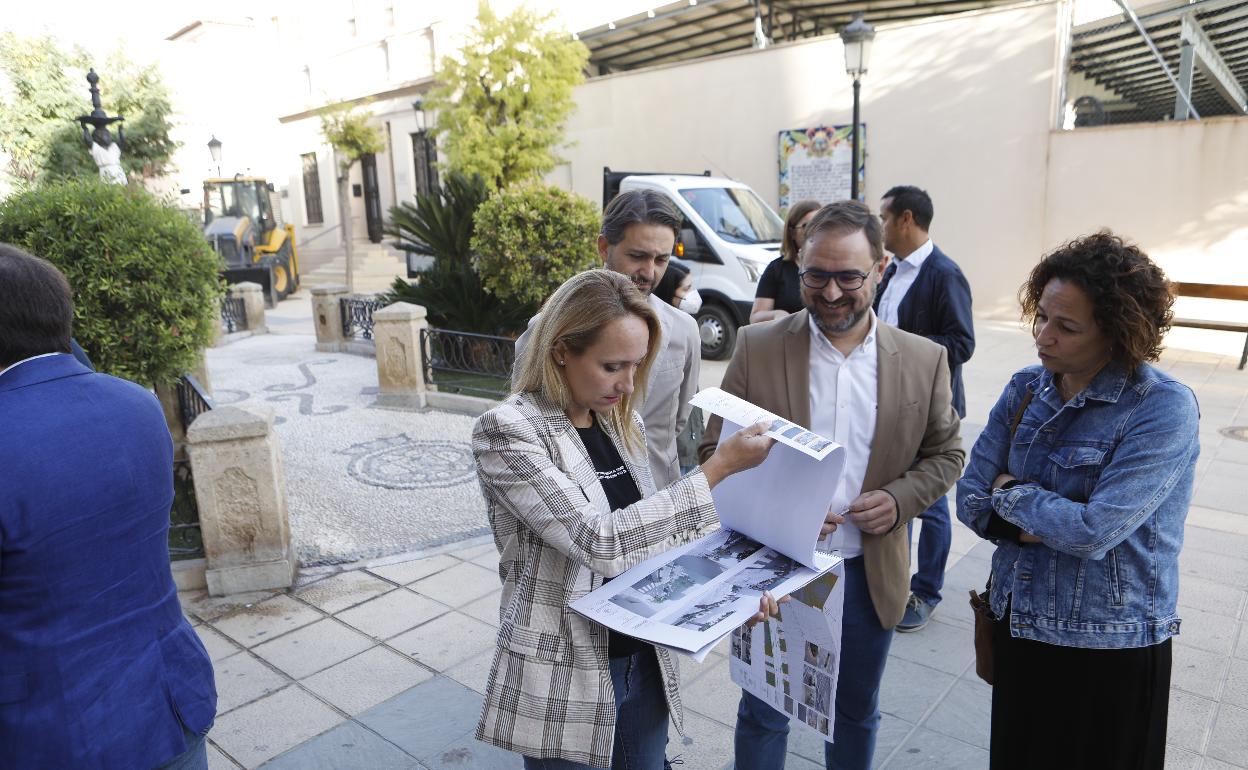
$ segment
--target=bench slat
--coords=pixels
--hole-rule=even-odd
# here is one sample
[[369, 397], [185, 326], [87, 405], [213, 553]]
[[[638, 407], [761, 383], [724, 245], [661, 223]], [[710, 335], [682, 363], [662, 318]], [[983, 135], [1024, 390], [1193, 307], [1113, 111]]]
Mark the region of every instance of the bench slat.
[[1179, 282], [1173, 282], [1174, 290], [1177, 296], [1215, 299], [1248, 301], [1248, 286], [1238, 285], [1225, 285]]
[[1172, 326], [1176, 326], [1243, 333], [1248, 333], [1248, 323], [1210, 321], [1195, 319], [1176, 318], [1172, 320]]

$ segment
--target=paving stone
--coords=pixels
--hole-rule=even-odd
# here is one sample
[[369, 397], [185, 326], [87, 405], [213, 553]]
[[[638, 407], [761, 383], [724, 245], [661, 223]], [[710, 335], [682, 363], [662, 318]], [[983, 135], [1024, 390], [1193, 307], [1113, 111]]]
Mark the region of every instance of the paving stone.
[[887, 763], [889, 770], [896, 768], [912, 768], [924, 770], [971, 770], [988, 767], [989, 755], [987, 750], [920, 727], [909, 738]]
[[[1221, 584], [1195, 577], [1185, 576], [1180, 579], [1179, 601], [1183, 604], [1201, 610], [1234, 618], [1238, 618], [1244, 604], [1246, 592], [1237, 586]], [[1187, 531], [1191, 532], [1190, 526]]]
[[471, 560], [471, 562], [477, 565], [490, 570], [497, 575], [500, 560], [500, 556], [495, 548], [491, 547], [489, 551]]
[[733, 754], [733, 728], [714, 720], [708, 719], [698, 714], [686, 711], [684, 718], [684, 736], [677, 732], [673, 727], [669, 727], [669, 739], [666, 754], [669, 759], [680, 756], [684, 764], [676, 766], [684, 770], [717, 770], [732, 766]]
[[1248, 763], [1248, 710], [1223, 703], [1219, 710], [1211, 734], [1207, 753], [1208, 757], [1232, 763]]
[[476, 740], [472, 731], [460, 736], [423, 761], [432, 770], [471, 768], [475, 770], [523, 770], [523, 758], [519, 754], [503, 750]]
[[480, 695], [445, 677], [437, 676], [390, 699], [358, 715], [355, 719], [421, 761], [435, 755], [464, 732], [465, 727], [475, 728], [481, 712], [482, 700]]
[[[1238, 658], [1231, 658], [1229, 671], [1227, 673], [1226, 681], [1222, 688], [1222, 702], [1248, 709], [1248, 660], [1242, 660]], [[1243, 759], [1248, 763], [1248, 756]]]
[[440, 554], [433, 556], [400, 562], [378, 567], [370, 567], [368, 571], [385, 579], [401, 585], [405, 585], [459, 564], [458, 560], [447, 554]]
[[1222, 615], [1206, 612], [1179, 604], [1178, 613], [1182, 621], [1180, 633], [1176, 638], [1176, 643], [1220, 654], [1230, 655], [1234, 647], [1237, 624], [1235, 620]]
[[952, 675], [903, 659], [891, 656], [886, 665], [881, 688], [880, 705], [882, 712], [898, 717], [907, 722], [918, 723], [949, 688], [955, 679]]
[[286, 688], [219, 717], [209, 735], [222, 749], [245, 767], [254, 768], [271, 758], [335, 726], [343, 720], [341, 716], [294, 684]]
[[1168, 742], [1180, 748], [1198, 753], [1203, 750], [1205, 736], [1210, 726], [1211, 718], [1215, 704], [1210, 700], [1178, 690], [1171, 689], [1169, 700], [1168, 729]]
[[237, 770], [240, 766], [224, 755], [214, 744], [207, 743], [207, 760], [208, 770]]
[[1235, 648], [1234, 657], [1242, 659], [1248, 659], [1248, 621], [1240, 621], [1238, 633], [1238, 641]]
[[337, 614], [337, 618], [379, 640], [384, 640], [450, 611], [450, 607], [405, 589], [397, 589], [379, 597]]
[[487, 650], [451, 667], [444, 672], [445, 676], [467, 687], [480, 694], [484, 695], [493, 663], [494, 654], [492, 650]]
[[344, 660], [374, 645], [374, 640], [332, 619], [324, 619], [254, 648], [255, 653], [295, 679], [300, 679]]
[[1226, 655], [1208, 652], [1191, 646], [1175, 644], [1172, 648], [1173, 661], [1172, 665], [1171, 686], [1202, 697], [1211, 697], [1220, 692], [1222, 682], [1225, 678], [1229, 659]]
[[357, 723], [348, 721], [321, 735], [296, 747], [263, 765], [264, 770], [422, 770], [423, 766], [409, 755]]
[[269, 590], [236, 594], [224, 597], [214, 597], [209, 595], [205, 589], [179, 592], [178, 597], [185, 613], [195, 616], [204, 622], [212, 621], [259, 603], [281, 593], [276, 590]]
[[460, 606], [500, 589], [499, 579], [496, 573], [474, 564], [461, 562], [457, 565], [412, 584], [410, 588], [424, 595], [451, 606]]
[[208, 626], [201, 624], [193, 628], [203, 643], [209, 655], [211, 661], [215, 662], [238, 652], [240, 648], [226, 637]]
[[904, 744], [911, 734], [917, 729], [916, 725], [889, 714], [882, 714], [879, 732], [877, 734], [876, 750], [873, 759], [873, 767], [878, 768], [884, 766], [888, 757]]
[[486, 654], [494, 649], [497, 630], [491, 626], [457, 612], [450, 612], [392, 639], [387, 643], [393, 648], [440, 672], [474, 656]]
[[992, 689], [981, 681], [963, 678], [959, 680], [937, 706], [934, 712], [922, 723], [922, 727], [984, 749], [989, 749]]
[[1189, 509], [1186, 522], [1190, 526], [1196, 526], [1217, 531], [1233, 533], [1239, 535], [1248, 535], [1248, 517], [1243, 514], [1191, 506]]
[[325, 617], [314, 609], [286, 595], [277, 595], [250, 607], [238, 608], [232, 613], [212, 621], [210, 625], [246, 647], [251, 647], [293, 630], [307, 625]]
[[934, 620], [917, 632], [894, 634], [890, 650], [890, 656], [915, 662], [958, 677], [974, 660], [974, 649], [973, 630], [965, 626], [954, 625]]
[[485, 596], [459, 608], [460, 611], [486, 623], [497, 627], [499, 622], [501, 595], [501, 590]]
[[290, 679], [273, 670], [249, 653], [241, 652], [214, 663], [216, 683], [218, 696], [218, 714], [223, 714], [284, 687], [290, 683]]
[[[1239, 559], [1243, 559], [1248, 552], [1248, 536], [1239, 535], [1188, 524], [1185, 528], [1183, 546], [1184, 550], [1191, 548]], [[1244, 469], [1239, 469], [1230, 478], [1242, 485]], [[1247, 509], [1242, 513], [1248, 513]]]
[[682, 681], [681, 698], [686, 708], [730, 727], [734, 727], [740, 698], [740, 687], [731, 680], [728, 661], [720, 658], [713, 666], [706, 666], [707, 670], [691, 680], [686, 687]]
[[1245, 499], [1242, 473], [1244, 468], [1238, 463], [1215, 460], [1209, 464], [1209, 469], [1201, 483], [1193, 490], [1192, 503], [1200, 506], [1240, 513], [1248, 513], [1248, 498]]
[[405, 657], [383, 647], [375, 647], [302, 680], [305, 687], [348, 714], [355, 715], [431, 678], [432, 674]]
[[489, 542], [460, 550], [453, 551], [452, 555], [464, 561], [473, 561], [483, 556], [492, 554], [497, 556], [498, 552], [496, 547], [493, 542]]
[[1184, 549], [1179, 556], [1181, 574], [1204, 578], [1213, 582], [1226, 585], [1243, 586], [1248, 585], [1248, 560], [1226, 556], [1196, 549], [1188, 550]]
[[392, 583], [376, 578], [363, 571], [350, 571], [337, 574], [314, 583], [296, 592], [296, 596], [329, 614], [333, 614], [362, 603], [394, 589]]
[[1245, 764], [1232, 764], [1218, 760], [1209, 757], [1205, 757], [1203, 763], [1203, 770], [1244, 770], [1248, 765], [1248, 759], [1245, 760]]
[[1197, 754], [1184, 750], [1172, 745], [1165, 746], [1165, 767], [1169, 770], [1201, 770], [1202, 758]]

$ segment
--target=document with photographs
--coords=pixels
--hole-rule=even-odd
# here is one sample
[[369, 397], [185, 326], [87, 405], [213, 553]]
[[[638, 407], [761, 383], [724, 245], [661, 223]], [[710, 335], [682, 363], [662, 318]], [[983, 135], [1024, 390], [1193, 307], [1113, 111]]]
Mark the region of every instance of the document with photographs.
[[793, 600], [780, 606], [780, 618], [767, 620], [751, 629], [742, 627], [733, 632], [729, 652], [729, 671], [733, 681], [797, 723], [817, 733], [825, 741], [832, 742], [841, 644], [841, 630], [844, 590], [842, 565], [838, 565], [818, 580], [795, 592]]
[[715, 414], [738, 425], [752, 425], [765, 420], [769, 426], [765, 434], [786, 445], [820, 461], [841, 446], [832, 440], [812, 432], [790, 421], [718, 388], [708, 388], [697, 393], [690, 401], [692, 405], [698, 407], [704, 412]]
[[[779, 441], [761, 466], [735, 474], [711, 491], [723, 529], [698, 540], [649, 558], [591, 593], [572, 602], [570, 608], [613, 630], [691, 655], [700, 662], [722, 638], [756, 613], [763, 590], [778, 596], [789, 595], [841, 562], [839, 555], [818, 550], [820, 531], [844, 469], [844, 450], [834, 442], [816, 436], [828, 445], [812, 451], [811, 444], [795, 446]], [[769, 413], [715, 388], [712, 398], [692, 402], [724, 418], [721, 442], [744, 426], [767, 418]]]

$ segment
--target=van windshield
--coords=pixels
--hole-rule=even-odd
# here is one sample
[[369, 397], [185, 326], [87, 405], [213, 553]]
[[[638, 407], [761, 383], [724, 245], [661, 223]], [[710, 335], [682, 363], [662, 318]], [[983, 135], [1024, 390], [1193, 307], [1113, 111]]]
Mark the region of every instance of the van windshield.
[[782, 221], [758, 195], [748, 188], [692, 188], [679, 190], [682, 196], [717, 235], [732, 243], [748, 244], [780, 242], [783, 229]]

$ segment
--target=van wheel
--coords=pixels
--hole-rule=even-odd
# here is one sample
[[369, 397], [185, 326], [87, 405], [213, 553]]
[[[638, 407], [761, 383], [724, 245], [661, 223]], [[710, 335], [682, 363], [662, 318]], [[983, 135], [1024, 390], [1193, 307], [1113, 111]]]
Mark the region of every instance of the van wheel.
[[725, 307], [717, 304], [705, 304], [696, 316], [701, 344], [701, 356], [706, 359], [721, 360], [728, 357], [734, 348], [737, 329], [736, 321]]

